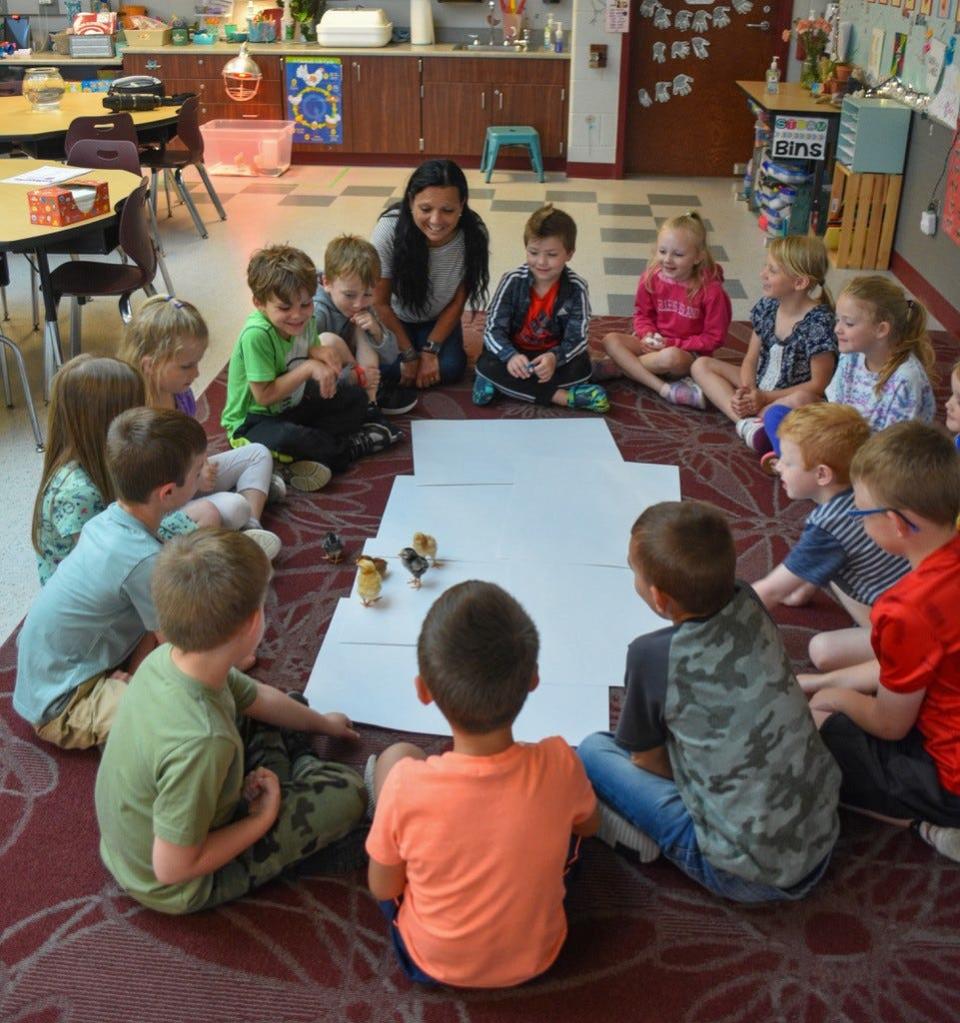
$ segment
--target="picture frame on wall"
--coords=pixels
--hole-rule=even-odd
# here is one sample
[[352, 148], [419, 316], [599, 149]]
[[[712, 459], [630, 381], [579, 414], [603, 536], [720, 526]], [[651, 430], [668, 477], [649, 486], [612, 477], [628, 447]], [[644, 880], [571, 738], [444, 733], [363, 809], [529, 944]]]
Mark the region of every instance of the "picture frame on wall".
[[933, 0], [921, 0], [919, 13], [925, 17], [930, 16], [932, 12], [932, 4]]
[[902, 10], [905, 16], [910, 13], [915, 9], [916, 0], [903, 0]]
[[938, 17], [945, 20], [949, 18], [952, 4], [952, 0], [938, 0]]

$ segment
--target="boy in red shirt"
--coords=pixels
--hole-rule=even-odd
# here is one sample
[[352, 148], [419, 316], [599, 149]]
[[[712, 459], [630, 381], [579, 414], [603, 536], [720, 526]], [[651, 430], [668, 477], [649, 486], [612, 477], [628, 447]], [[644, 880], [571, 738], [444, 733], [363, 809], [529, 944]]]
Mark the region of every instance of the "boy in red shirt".
[[899, 825], [913, 825], [923, 838], [948, 857], [960, 860], [960, 618], [956, 612], [960, 597], [960, 538], [955, 527], [960, 507], [960, 458], [950, 438], [937, 427], [916, 420], [893, 425], [870, 439], [856, 454], [851, 469], [856, 509], [849, 513], [862, 518], [866, 531], [881, 548], [907, 558], [913, 570], [876, 600], [871, 614], [872, 644], [881, 668], [877, 696], [833, 688], [820, 690], [810, 704], [825, 742], [840, 764], [843, 776], [841, 802]]
[[417, 695], [425, 704], [434, 700], [452, 728], [453, 751], [429, 758], [411, 743], [396, 744], [368, 764], [367, 780], [377, 807], [366, 847], [370, 856], [369, 886], [391, 923], [391, 936], [403, 971], [415, 981], [484, 988], [517, 985], [549, 969], [566, 939], [564, 874], [571, 863], [571, 835], [590, 836], [598, 827], [597, 801], [580, 761], [562, 738], [554, 737], [532, 744], [514, 742], [511, 726], [537, 683], [538, 634], [529, 616], [511, 596], [492, 583], [472, 581], [451, 587], [429, 609], [418, 640]]
[[587, 282], [567, 266], [575, 251], [577, 226], [568, 214], [548, 204], [531, 215], [524, 229], [525, 263], [502, 277], [487, 312], [483, 350], [477, 362], [472, 399], [475, 405], [488, 405], [498, 392], [513, 398], [543, 405], [555, 405], [604, 413], [610, 409], [606, 390], [590, 382], [591, 368], [587, 345], [590, 311]]

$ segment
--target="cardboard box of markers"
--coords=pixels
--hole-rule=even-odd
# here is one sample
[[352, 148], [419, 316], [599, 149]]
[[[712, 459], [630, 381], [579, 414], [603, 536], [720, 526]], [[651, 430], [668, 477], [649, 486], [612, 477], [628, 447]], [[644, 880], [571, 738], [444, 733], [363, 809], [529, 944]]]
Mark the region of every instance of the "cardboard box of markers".
[[29, 191], [27, 197], [31, 223], [48, 226], [66, 226], [90, 218], [107, 214], [111, 211], [107, 182], [84, 179], [79, 179], [60, 186], [48, 186]]

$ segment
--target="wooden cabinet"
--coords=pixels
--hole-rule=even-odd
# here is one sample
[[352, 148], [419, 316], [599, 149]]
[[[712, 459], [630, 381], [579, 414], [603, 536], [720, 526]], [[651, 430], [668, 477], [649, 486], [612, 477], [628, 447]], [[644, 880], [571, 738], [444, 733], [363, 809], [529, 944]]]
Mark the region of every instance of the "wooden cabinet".
[[222, 73], [224, 66], [231, 57], [219, 55], [199, 56], [192, 54], [124, 54], [124, 73], [153, 75], [163, 82], [166, 94], [173, 95], [183, 92], [193, 92], [199, 96], [199, 123], [217, 119], [252, 119], [275, 120], [284, 119], [283, 100], [282, 69], [280, 57], [258, 57], [257, 62], [263, 77], [257, 94], [253, 100], [246, 102], [237, 102], [230, 99], [226, 93]]
[[[530, 56], [513, 58], [342, 55], [342, 144], [294, 144], [294, 152], [302, 157], [358, 156], [420, 159], [422, 155], [480, 158], [487, 126], [498, 124], [529, 124], [539, 131], [544, 159], [563, 157], [566, 134], [568, 61]], [[148, 74], [162, 79], [166, 93], [195, 92], [200, 96], [200, 123], [215, 119], [286, 119], [283, 59], [280, 55], [255, 55], [263, 76], [257, 96], [246, 104], [233, 101], [227, 96], [221, 73], [230, 56], [218, 54], [202, 55], [165, 50], [154, 54], [124, 54], [124, 74]]]
[[514, 59], [469, 57], [465, 58], [437, 58], [424, 61], [422, 115], [424, 151], [432, 155], [479, 156], [482, 152], [486, 126], [500, 124], [522, 124], [535, 127], [540, 135], [543, 157], [563, 157], [566, 132], [566, 101], [568, 66], [565, 61], [526, 57]]

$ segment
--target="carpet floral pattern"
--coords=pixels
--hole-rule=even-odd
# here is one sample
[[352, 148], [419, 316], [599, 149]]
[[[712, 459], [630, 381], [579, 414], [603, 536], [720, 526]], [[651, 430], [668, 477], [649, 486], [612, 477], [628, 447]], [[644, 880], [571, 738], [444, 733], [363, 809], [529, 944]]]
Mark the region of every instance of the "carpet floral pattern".
[[[714, 1023], [827, 1020], [920, 1023], [960, 1018], [960, 867], [938, 857], [911, 835], [844, 813], [842, 835], [826, 878], [802, 904], [748, 909], [723, 902], [700, 890], [665, 862], [636, 868], [593, 841], [586, 843], [583, 867], [569, 901], [570, 937], [557, 963], [543, 978], [510, 992], [424, 990], [404, 980], [395, 966], [383, 920], [358, 871], [329, 879], [310, 867], [230, 906], [187, 919], [167, 918], [143, 909], [120, 892], [99, 861], [92, 795], [97, 755], [63, 753], [41, 745], [11, 709], [16, 647], [12, 636], [0, 649], [0, 864], [4, 881], [0, 919], [0, 1018], [11, 1023], [63, 1023], [325, 1021], [421, 1023], [493, 1023], [522, 1019], [563, 1023], [593, 1019]], [[336, 601], [349, 590], [353, 570], [323, 562], [318, 542], [328, 528], [344, 535], [350, 557], [375, 530], [395, 475], [412, 471], [410, 444], [359, 464], [318, 495], [295, 495], [264, 519], [285, 541], [267, 606], [268, 628], [254, 675], [275, 685], [303, 687]], [[756, 579], [785, 555], [809, 508], [786, 499], [718, 413], [673, 408], [623, 382], [611, 385], [610, 428], [626, 459], [680, 464], [683, 496], [713, 501], [733, 522], [743, 579]], [[559, 416], [573, 414], [501, 402], [476, 410], [465, 385], [425, 395], [414, 415], [438, 419]], [[791, 655], [800, 669], [811, 633], [846, 624], [833, 603], [820, 596], [811, 607], [777, 612]], [[365, 727], [359, 747], [317, 742], [318, 752], [356, 764], [395, 738], [389, 731]], [[217, 418], [225, 395], [222, 376], [202, 399], [200, 411], [215, 448], [224, 445]], [[598, 318], [593, 335], [626, 326], [624, 319]], [[952, 363], [956, 348], [940, 337], [941, 373]], [[465, 324], [474, 349], [483, 318]], [[731, 338], [731, 350], [742, 349], [745, 332], [741, 324]], [[441, 751], [444, 740], [422, 737], [429, 750]]]

